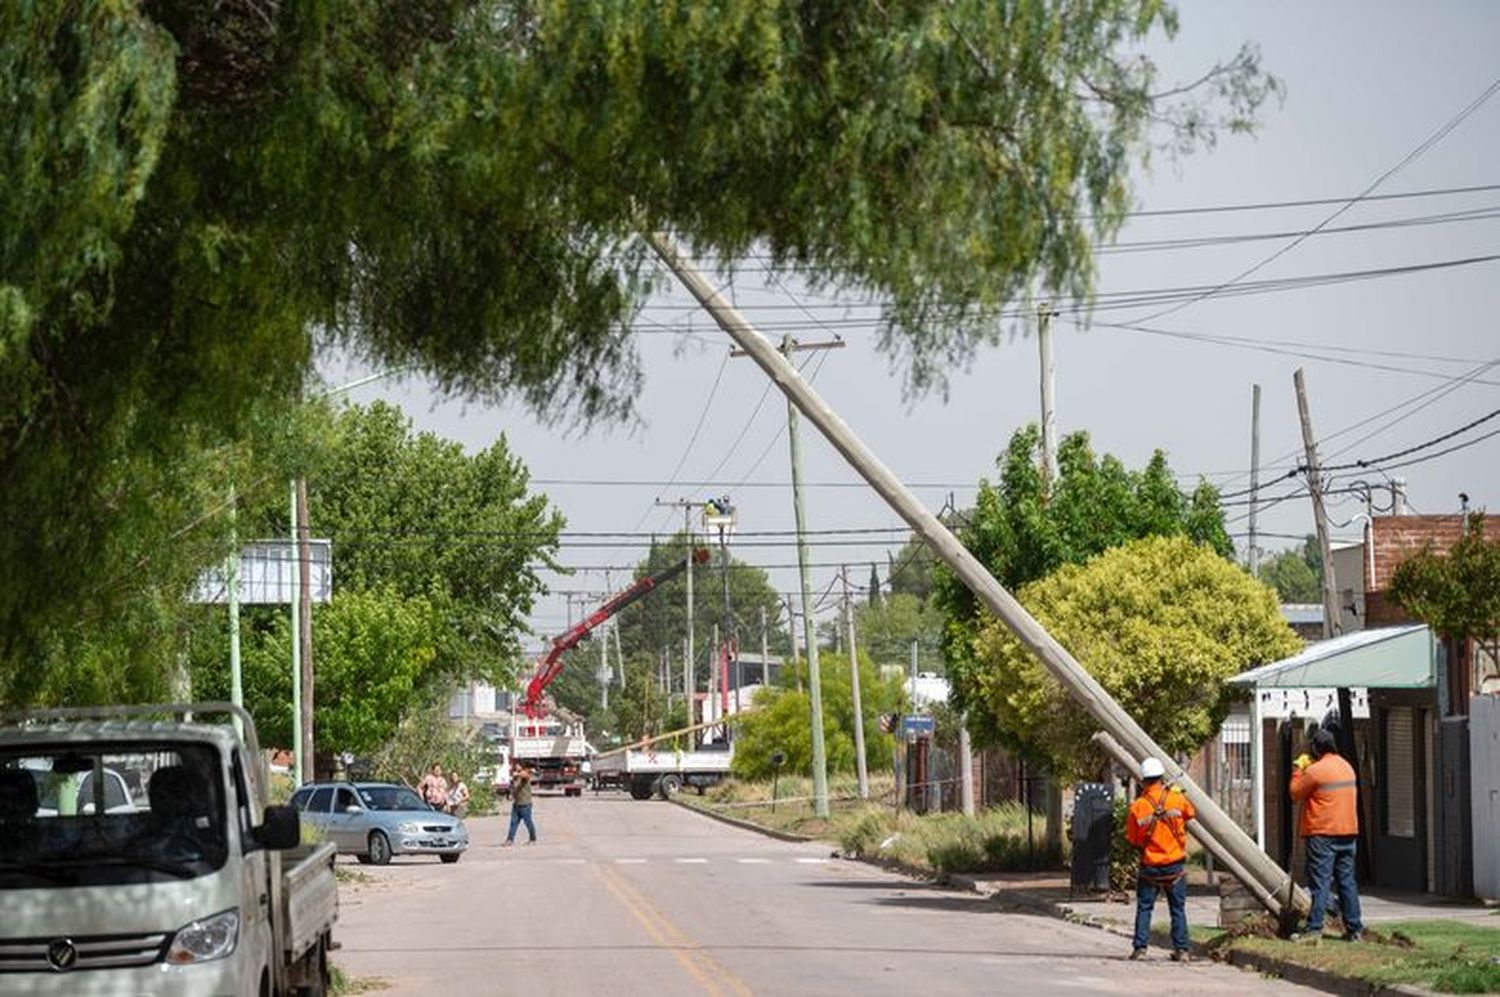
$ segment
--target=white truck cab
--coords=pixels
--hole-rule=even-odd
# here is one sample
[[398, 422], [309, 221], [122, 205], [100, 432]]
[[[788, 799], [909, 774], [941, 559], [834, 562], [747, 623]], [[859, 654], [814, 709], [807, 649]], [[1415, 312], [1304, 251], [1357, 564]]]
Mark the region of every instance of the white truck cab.
[[[266, 805], [266, 776], [250, 716], [229, 703], [41, 711], [0, 718], [0, 994], [236, 995], [242, 997], [325, 993], [328, 984], [327, 951], [338, 904], [332, 846], [324, 845], [288, 859], [282, 853], [299, 845], [300, 827], [295, 809]], [[236, 725], [204, 722], [205, 714], [238, 720]]]

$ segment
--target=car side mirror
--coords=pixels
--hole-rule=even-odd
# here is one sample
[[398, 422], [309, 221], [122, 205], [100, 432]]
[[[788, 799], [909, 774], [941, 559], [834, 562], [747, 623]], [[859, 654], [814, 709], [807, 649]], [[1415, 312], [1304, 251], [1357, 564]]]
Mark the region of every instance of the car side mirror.
[[263, 823], [252, 830], [251, 837], [259, 847], [274, 850], [285, 850], [297, 847], [301, 841], [301, 825], [298, 811], [291, 806], [273, 805], [265, 808]]

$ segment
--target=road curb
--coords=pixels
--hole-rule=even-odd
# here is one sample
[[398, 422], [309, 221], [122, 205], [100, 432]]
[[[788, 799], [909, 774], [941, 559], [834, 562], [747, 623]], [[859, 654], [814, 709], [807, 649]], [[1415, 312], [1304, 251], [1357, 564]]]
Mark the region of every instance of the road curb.
[[1328, 971], [1291, 962], [1269, 955], [1241, 950], [1229, 950], [1224, 961], [1239, 968], [1276, 976], [1291, 982], [1347, 997], [1426, 997], [1434, 992], [1408, 985], [1382, 985], [1339, 975]]
[[668, 802], [682, 808], [739, 829], [757, 833], [783, 841], [795, 843], [806, 843], [818, 841], [820, 839], [784, 831], [768, 828], [753, 822], [736, 818], [674, 798]]

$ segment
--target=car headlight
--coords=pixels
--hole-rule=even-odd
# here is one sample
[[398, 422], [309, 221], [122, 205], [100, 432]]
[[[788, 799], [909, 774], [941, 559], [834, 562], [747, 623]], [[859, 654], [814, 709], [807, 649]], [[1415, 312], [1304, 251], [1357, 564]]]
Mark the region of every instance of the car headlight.
[[398, 832], [406, 834], [413, 834], [420, 833], [422, 828], [421, 822], [411, 821], [403, 821], [398, 824]]
[[239, 916], [236, 908], [189, 923], [177, 931], [166, 953], [165, 961], [174, 964], [188, 964], [219, 959], [230, 955], [236, 948], [239, 924]]

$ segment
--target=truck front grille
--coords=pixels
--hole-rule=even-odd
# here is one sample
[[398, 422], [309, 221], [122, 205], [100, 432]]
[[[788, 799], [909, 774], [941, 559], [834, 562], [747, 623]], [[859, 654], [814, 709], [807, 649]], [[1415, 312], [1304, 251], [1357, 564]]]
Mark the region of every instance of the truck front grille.
[[162, 956], [170, 937], [169, 933], [152, 933], [18, 939], [0, 939], [0, 972], [65, 972], [97, 969], [145, 966], [157, 962]]

